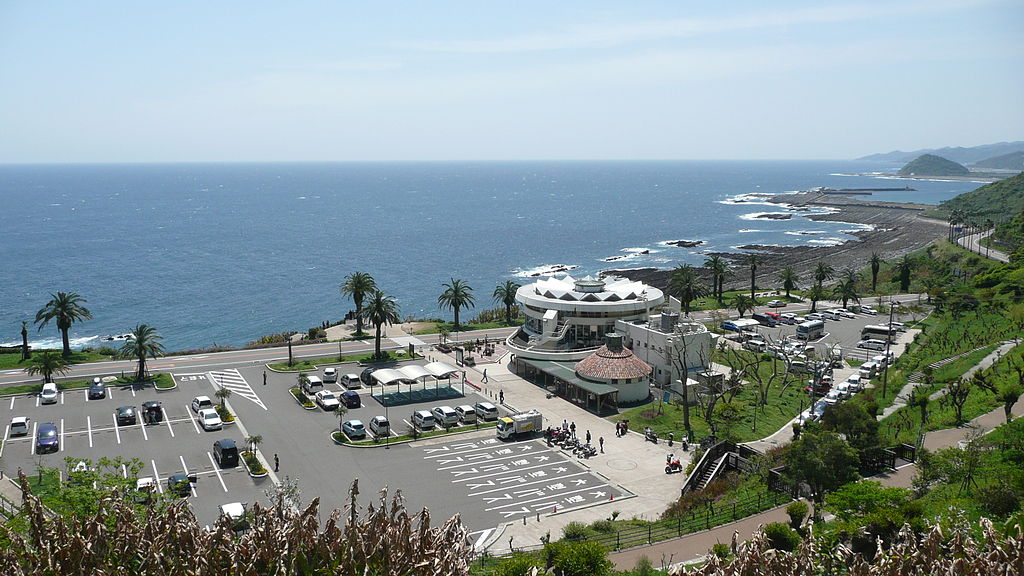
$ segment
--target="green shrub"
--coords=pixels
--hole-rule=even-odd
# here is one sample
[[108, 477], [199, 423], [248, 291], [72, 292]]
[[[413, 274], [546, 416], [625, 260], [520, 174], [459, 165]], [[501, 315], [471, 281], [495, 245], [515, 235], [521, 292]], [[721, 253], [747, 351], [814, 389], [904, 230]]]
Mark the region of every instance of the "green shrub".
[[550, 543], [545, 547], [544, 554], [549, 565], [555, 569], [553, 573], [565, 576], [602, 576], [607, 575], [612, 566], [612, 562], [607, 559], [607, 551], [599, 542], [563, 542]]
[[243, 451], [242, 456], [251, 473], [258, 474], [266, 473], [267, 471], [253, 452], [247, 451]]
[[598, 520], [590, 524], [590, 529], [596, 532], [607, 533], [615, 532], [615, 526], [613, 522], [609, 520]]
[[539, 567], [539, 561], [535, 556], [527, 554], [515, 554], [501, 562], [496, 569], [494, 573], [495, 576], [525, 576], [529, 575], [534, 567]]
[[729, 545], [724, 543], [716, 543], [711, 549], [712, 554], [721, 559], [727, 559], [731, 554], [731, 549]]
[[642, 555], [637, 561], [632, 571], [632, 576], [654, 576], [656, 573], [651, 561], [646, 555]]
[[588, 536], [591, 532], [587, 525], [578, 521], [574, 521], [567, 524], [563, 527], [563, 539], [569, 541], [581, 540]]
[[808, 506], [805, 502], [797, 500], [789, 504], [786, 508], [786, 512], [790, 519], [790, 525], [795, 529], [799, 528], [803, 520], [806, 516], [809, 510]]
[[785, 523], [777, 523], [769, 523], [764, 529], [765, 536], [767, 537], [770, 547], [774, 549], [789, 552], [794, 552], [799, 545], [801, 540], [799, 535]]
[[1020, 496], [1014, 487], [1010, 485], [1001, 483], [996, 483], [980, 488], [977, 494], [976, 499], [985, 511], [995, 516], [1001, 517], [1005, 517], [1020, 509]]

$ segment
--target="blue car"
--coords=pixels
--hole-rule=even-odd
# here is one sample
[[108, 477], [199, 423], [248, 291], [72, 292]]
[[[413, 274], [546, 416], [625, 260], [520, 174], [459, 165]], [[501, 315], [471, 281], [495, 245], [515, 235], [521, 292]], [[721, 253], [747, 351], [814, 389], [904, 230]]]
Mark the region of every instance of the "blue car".
[[358, 439], [362, 439], [366, 437], [366, 431], [363, 423], [359, 420], [348, 420], [343, 423], [342, 428], [342, 432], [352, 440]]
[[50, 421], [39, 426], [36, 438], [36, 450], [39, 454], [59, 451], [59, 436], [56, 426]]

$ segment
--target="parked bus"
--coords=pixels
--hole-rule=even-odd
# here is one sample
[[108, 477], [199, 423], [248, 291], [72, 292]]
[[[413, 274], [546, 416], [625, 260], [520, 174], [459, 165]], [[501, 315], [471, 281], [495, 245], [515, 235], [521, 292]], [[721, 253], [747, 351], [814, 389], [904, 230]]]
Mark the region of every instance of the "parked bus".
[[820, 321], [810, 321], [799, 324], [796, 328], [796, 337], [799, 339], [808, 341], [820, 339], [824, 333], [824, 322]]
[[729, 320], [722, 322], [720, 326], [722, 329], [740, 332], [744, 330], [749, 330], [759, 325], [759, 323], [755, 320], [747, 318], [740, 318], [742, 319]]
[[752, 313], [752, 319], [758, 322], [758, 324], [769, 327], [775, 327], [777, 323], [777, 319], [772, 317], [765, 313]]
[[897, 328], [884, 325], [866, 325], [861, 332], [861, 338], [866, 339], [894, 340], [898, 332]]

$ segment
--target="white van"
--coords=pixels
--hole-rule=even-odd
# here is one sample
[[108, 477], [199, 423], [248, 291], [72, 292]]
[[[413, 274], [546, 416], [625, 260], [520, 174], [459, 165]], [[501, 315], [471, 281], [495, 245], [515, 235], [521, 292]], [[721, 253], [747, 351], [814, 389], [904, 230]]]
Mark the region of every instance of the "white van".
[[861, 381], [861, 375], [855, 374], [848, 377], [846, 381], [845, 381], [851, 393], [860, 391], [863, 387], [863, 383]]
[[746, 349], [753, 352], [762, 353], [767, 350], [767, 344], [764, 340], [756, 339], [751, 339], [744, 342], [742, 346]]
[[469, 405], [461, 405], [455, 407], [455, 410], [458, 414], [461, 422], [468, 424], [475, 423], [477, 419], [477, 415], [473, 407]]
[[834, 310], [826, 310], [821, 313], [822, 318], [830, 320], [840, 320], [843, 318]]
[[492, 421], [497, 420], [499, 415], [497, 407], [493, 404], [489, 402], [479, 402], [474, 405], [474, 410], [479, 418], [484, 421]]
[[420, 410], [413, 413], [412, 418], [412, 422], [413, 426], [422, 431], [428, 431], [434, 429], [436, 423], [434, 417], [430, 411], [424, 410]]
[[361, 388], [362, 385], [359, 374], [346, 374], [341, 377], [341, 383], [345, 388], [350, 389]]
[[324, 368], [323, 377], [323, 382], [328, 383], [337, 383], [338, 374], [337, 369], [332, 367]]
[[859, 367], [859, 372], [861, 377], [865, 379], [870, 379], [875, 377], [877, 373], [879, 368], [878, 364], [872, 361], [873, 362], [867, 362], [863, 364]]
[[374, 416], [369, 423], [369, 429], [371, 433], [378, 437], [387, 436], [390, 434], [390, 425], [388, 420], [383, 416]]
[[307, 381], [303, 383], [303, 391], [308, 395], [313, 395], [324, 388], [322, 379], [317, 376], [308, 376]]

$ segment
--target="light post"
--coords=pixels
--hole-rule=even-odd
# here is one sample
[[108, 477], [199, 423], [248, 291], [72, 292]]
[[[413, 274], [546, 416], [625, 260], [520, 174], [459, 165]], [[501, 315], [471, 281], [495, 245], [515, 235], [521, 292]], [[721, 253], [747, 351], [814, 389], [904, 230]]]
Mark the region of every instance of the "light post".
[[391, 431], [391, 423], [388, 414], [388, 403], [385, 398], [384, 388], [382, 383], [382, 389], [381, 398], [384, 404], [385, 410], [385, 419], [388, 423], [388, 432], [385, 438], [385, 450], [389, 449], [389, 439]]
[[894, 312], [899, 305], [898, 301], [890, 300], [890, 310], [886, 345], [885, 362], [886, 360], [883, 376], [883, 400], [886, 396], [887, 390], [887, 378], [889, 365], [891, 364], [890, 357], [890, 352], [893, 334], [892, 324]]

